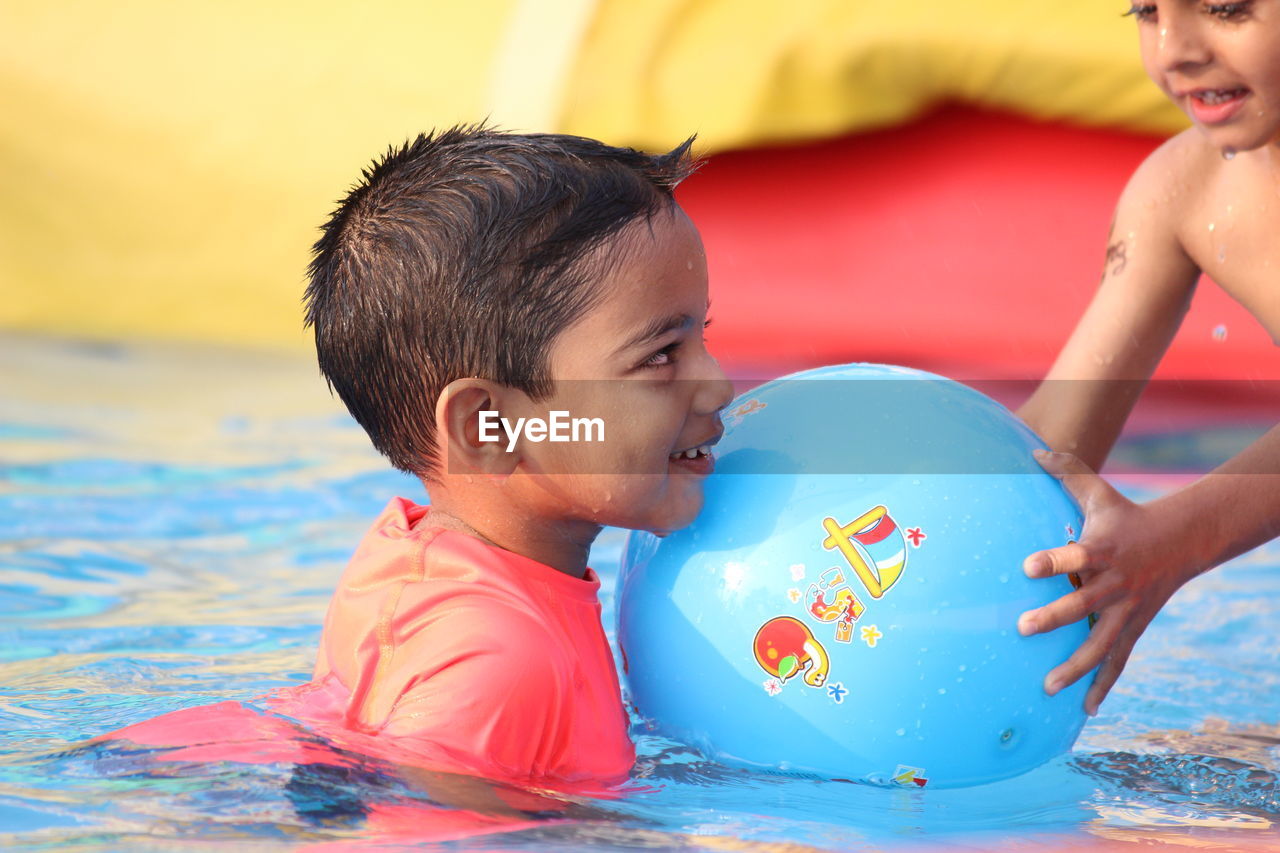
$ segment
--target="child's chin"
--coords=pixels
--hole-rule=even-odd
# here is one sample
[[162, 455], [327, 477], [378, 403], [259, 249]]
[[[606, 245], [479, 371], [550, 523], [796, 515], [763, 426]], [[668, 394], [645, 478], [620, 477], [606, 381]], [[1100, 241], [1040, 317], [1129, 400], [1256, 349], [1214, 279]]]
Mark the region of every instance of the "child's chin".
[[668, 534], [687, 527], [693, 523], [699, 515], [703, 505], [702, 497], [700, 492], [696, 501], [693, 501], [676, 516], [668, 520], [668, 523], [662, 526]]

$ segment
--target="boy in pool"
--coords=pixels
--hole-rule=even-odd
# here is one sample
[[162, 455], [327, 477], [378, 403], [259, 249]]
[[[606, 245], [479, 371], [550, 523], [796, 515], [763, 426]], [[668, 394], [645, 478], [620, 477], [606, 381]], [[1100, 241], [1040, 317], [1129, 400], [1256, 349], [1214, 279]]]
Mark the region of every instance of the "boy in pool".
[[[613, 659], [601, 625], [597, 576], [586, 566], [590, 545], [604, 525], [664, 532], [686, 526], [697, 514], [731, 386], [704, 344], [708, 291], [705, 257], [697, 229], [673, 199], [672, 190], [692, 169], [688, 142], [665, 155], [650, 155], [573, 136], [505, 134], [485, 127], [461, 127], [418, 138], [377, 162], [335, 210], [316, 245], [306, 297], [322, 372], [376, 446], [398, 468], [422, 479], [431, 506], [393, 499], [357, 548], [329, 607], [313, 681], [277, 708], [324, 731], [377, 739], [377, 752], [407, 764], [516, 782], [615, 781], [626, 776], [634, 759]], [[556, 412], [601, 422], [559, 442], [552, 435]]]
[[1185, 581], [1280, 534], [1280, 427], [1274, 428], [1233, 459], [1183, 489], [1145, 504], [1130, 503], [1093, 472], [1103, 464], [1140, 392], [1176, 332], [1201, 273], [1205, 273], [1251, 311], [1276, 340], [1280, 341], [1280, 62], [1280, 0], [1209, 3], [1198, 0], [1159, 0], [1134, 4], [1144, 66], [1153, 80], [1195, 123], [1160, 147], [1135, 172], [1117, 205], [1100, 288], [1046, 379], [1018, 413], [1057, 451], [1040, 460], [1079, 499], [1087, 519], [1079, 542], [1028, 556], [1023, 569], [1034, 578], [1074, 572], [1082, 583], [1076, 591], [1019, 618], [1023, 635], [1049, 631], [1094, 613], [1098, 617], [1088, 639], [1068, 660], [1047, 675], [1044, 688], [1052, 695], [1101, 664], [1084, 704], [1094, 714], [1122, 670], [1136, 641], [1165, 602]]

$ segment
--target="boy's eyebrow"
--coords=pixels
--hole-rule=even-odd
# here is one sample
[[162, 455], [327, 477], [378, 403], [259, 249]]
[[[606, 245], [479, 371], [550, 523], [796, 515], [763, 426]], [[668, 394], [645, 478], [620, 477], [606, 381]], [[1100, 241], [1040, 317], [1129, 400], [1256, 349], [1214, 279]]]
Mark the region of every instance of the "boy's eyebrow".
[[691, 327], [693, 323], [693, 318], [685, 314], [679, 314], [654, 319], [621, 346], [618, 351], [624, 350], [639, 346], [659, 338], [672, 330], [682, 330]]

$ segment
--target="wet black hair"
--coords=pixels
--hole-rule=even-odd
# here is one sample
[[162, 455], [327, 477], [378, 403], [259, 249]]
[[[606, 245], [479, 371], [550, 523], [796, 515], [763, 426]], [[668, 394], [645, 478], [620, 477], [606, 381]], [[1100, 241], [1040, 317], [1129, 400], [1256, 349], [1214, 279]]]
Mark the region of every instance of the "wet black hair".
[[320, 370], [378, 449], [400, 470], [428, 478], [436, 472], [434, 406], [443, 388], [458, 378], [477, 377], [514, 387], [538, 398], [552, 393], [547, 354], [556, 337], [601, 297], [593, 283], [609, 260], [589, 262], [586, 256], [631, 223], [672, 207], [674, 187], [697, 167], [690, 154], [692, 138], [665, 154], [651, 154], [570, 135], [506, 133], [484, 125], [469, 125], [418, 136], [371, 165], [326, 222], [314, 247], [306, 293], [306, 323], [314, 330]]

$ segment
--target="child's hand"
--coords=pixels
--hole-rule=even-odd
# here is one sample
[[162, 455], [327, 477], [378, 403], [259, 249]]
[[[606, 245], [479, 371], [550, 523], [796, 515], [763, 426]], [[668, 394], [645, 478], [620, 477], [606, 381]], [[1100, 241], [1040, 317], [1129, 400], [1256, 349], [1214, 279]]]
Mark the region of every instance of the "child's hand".
[[1085, 699], [1085, 710], [1093, 715], [1122, 671], [1133, 648], [1148, 624], [1176, 590], [1198, 572], [1188, 564], [1186, 551], [1178, 546], [1183, 532], [1175, 529], [1157, 504], [1137, 504], [1125, 498], [1072, 454], [1037, 451], [1035, 456], [1045, 470], [1059, 479], [1081, 506], [1086, 518], [1080, 541], [1030, 555], [1024, 562], [1024, 572], [1033, 579], [1071, 573], [1079, 577], [1078, 589], [1041, 608], [1022, 613], [1017, 626], [1023, 636], [1046, 632], [1097, 614], [1087, 640], [1064, 662], [1046, 676], [1045, 691], [1052, 696], [1102, 664]]

